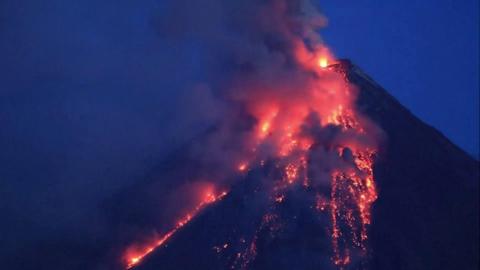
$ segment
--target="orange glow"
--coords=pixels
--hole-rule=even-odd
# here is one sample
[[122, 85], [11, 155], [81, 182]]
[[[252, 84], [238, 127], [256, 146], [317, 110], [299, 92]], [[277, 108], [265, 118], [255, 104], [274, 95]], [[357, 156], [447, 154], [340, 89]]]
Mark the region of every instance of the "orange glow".
[[[332, 252], [331, 263], [343, 269], [351, 263], [351, 254], [366, 254], [368, 235], [368, 226], [371, 222], [371, 207], [378, 197], [373, 172], [373, 163], [377, 150], [373, 143], [369, 144], [363, 141], [376, 141], [369, 133], [368, 123], [356, 109], [355, 100], [356, 88], [348, 82], [344, 73], [329, 67], [337, 62], [326, 46], [320, 45], [313, 51], [300, 43], [295, 45], [294, 53], [297, 65], [308, 72], [308, 76], [302, 76], [300, 86], [273, 82], [272, 85], [247, 86], [240, 100], [245, 106], [246, 113], [254, 120], [251, 127], [241, 137], [243, 141], [238, 143], [243, 146], [241, 155], [228, 165], [235, 172], [246, 172], [256, 166], [269, 167], [272, 162], [280, 178], [272, 186], [273, 192], [268, 194], [273, 206], [278, 208], [285, 204], [286, 190], [296, 188], [303, 188], [315, 196], [316, 202], [311, 207], [330, 220], [331, 226], [329, 230]], [[143, 258], [170, 239], [177, 231], [187, 224], [205, 207], [223, 198], [227, 193], [216, 194], [213, 188], [200, 194], [202, 201], [181, 219], [177, 220], [172, 229], [151, 243], [129, 251], [126, 256], [127, 268], [131, 268], [139, 263]], [[245, 269], [257, 254], [256, 243], [257, 235], [253, 235], [250, 243], [243, 252], [237, 252], [235, 244], [231, 242], [231, 249], [236, 252], [235, 266]], [[312, 171], [322, 171], [321, 181], [330, 180], [330, 192], [319, 191], [319, 179]], [[275, 226], [276, 216], [268, 212], [263, 218], [261, 226]], [[218, 254], [230, 246], [226, 243], [212, 247]], [[332, 126], [334, 131], [340, 135], [324, 136]], [[316, 160], [312, 157], [316, 154], [327, 156]]]
[[[355, 110], [355, 89], [346, 79], [346, 75], [328, 67], [337, 61], [326, 47], [322, 46], [315, 52], [311, 52], [300, 44], [296, 51], [299, 63], [306, 69], [317, 72], [320, 78], [305, 83], [305, 87], [301, 89], [283, 89], [281, 84], [275, 91], [269, 92], [260, 91], [261, 95], [254, 91], [246, 101], [250, 114], [256, 118], [258, 124], [251, 143], [254, 149], [260, 149], [263, 144], [273, 150], [273, 157], [278, 159], [276, 167], [283, 171], [283, 182], [275, 186], [276, 194], [273, 198], [274, 202], [283, 203], [285, 195], [282, 191], [300, 182], [307, 189], [312, 187], [312, 182], [307, 173], [309, 165], [309, 154], [314, 144], [323, 143], [313, 136], [304, 132], [306, 122], [323, 127], [331, 125], [338, 127], [341, 131], [355, 136], [346, 135], [344, 140], [338, 142], [333, 151], [341, 159], [345, 148], [352, 152], [355, 168], [337, 169], [331, 176], [331, 189], [330, 198], [323, 197], [317, 200], [316, 209], [323, 213], [329, 213], [331, 224], [331, 237], [333, 253], [332, 262], [342, 268], [351, 263], [350, 252], [357, 247], [365, 253], [368, 236], [367, 226], [371, 223], [371, 207], [377, 196], [372, 167], [376, 150], [363, 145], [354, 138], [361, 136], [369, 137], [362, 118]], [[255, 160], [261, 160], [260, 165], [264, 165], [264, 158], [257, 158], [253, 152], [249, 160], [250, 167]], [[247, 167], [239, 167], [240, 172]], [[310, 118], [313, 113], [317, 117]]]
[[261, 127], [261, 132], [263, 133], [267, 133], [270, 127], [270, 123], [268, 122], [266, 122], [262, 124]]
[[218, 253], [219, 253], [228, 248], [230, 246], [228, 245], [230, 244], [226, 243], [221, 246], [214, 246], [213, 249], [214, 250]]
[[241, 172], [243, 172], [247, 170], [247, 165], [246, 163], [242, 163], [238, 166], [238, 170]]
[[[334, 251], [334, 255], [333, 259], [335, 264], [342, 266], [348, 265], [350, 261], [348, 249], [341, 250], [339, 246], [346, 244], [346, 239], [342, 239], [341, 236], [344, 232], [346, 226], [353, 237], [352, 244], [361, 248], [363, 252], [367, 251], [365, 242], [368, 238], [367, 225], [371, 224], [371, 219], [370, 210], [373, 203], [377, 198], [377, 193], [373, 181], [373, 173], [372, 169], [374, 152], [368, 149], [354, 153], [356, 165], [360, 172], [355, 171], [349, 172], [335, 172], [332, 176], [332, 185], [330, 209], [332, 224], [332, 244]], [[356, 210], [349, 203], [352, 199], [355, 203]], [[358, 211], [359, 215], [353, 214]], [[321, 204], [317, 200], [317, 205]]]
[[326, 68], [328, 65], [328, 59], [323, 57], [321, 57], [318, 62], [319, 66], [322, 68]]
[[324, 197], [318, 196], [317, 197], [316, 209], [320, 211], [323, 211], [327, 209], [329, 205], [329, 203]]
[[135, 245], [129, 248], [125, 255], [125, 259], [126, 269], [130, 269], [139, 264], [145, 257], [151, 253], [156, 249], [162, 246], [179, 230], [187, 224], [202, 210], [208, 205], [220, 200], [224, 198], [228, 193], [224, 191], [218, 194], [215, 194], [207, 190], [202, 200], [192, 211], [188, 213], [182, 218], [177, 221], [175, 226], [169, 231], [161, 237], [156, 239], [151, 243], [143, 246]]
[[293, 183], [293, 182], [297, 177], [298, 171], [298, 167], [293, 164], [288, 164], [285, 169], [285, 173], [287, 178], [288, 183]]
[[[292, 225], [319, 224], [319, 237], [312, 238], [308, 253], [319, 252], [317, 260], [323, 269], [367, 268], [368, 264], [362, 261], [368, 253], [369, 226], [372, 222], [372, 207], [378, 196], [373, 169], [374, 161], [378, 151], [373, 124], [357, 108], [358, 88], [349, 81], [349, 65], [338, 59], [322, 41], [317, 28], [326, 24], [326, 18], [315, 11], [314, 4], [307, 1], [270, 0], [250, 3], [222, 22], [233, 30], [227, 37], [217, 36], [226, 27], [207, 27], [207, 35], [199, 35], [196, 40], [201, 42], [200, 58], [206, 60], [201, 76], [187, 85], [202, 85], [194, 91], [181, 91], [178, 111], [189, 127], [198, 127], [193, 140], [172, 167], [190, 171], [166, 174], [167, 178], [180, 175], [179, 181], [170, 181], [171, 185], [197, 180], [184, 178], [189, 175], [214, 176], [218, 182], [239, 189], [215, 217], [205, 222], [212, 222], [225, 215], [233, 215], [237, 226], [215, 229], [219, 226], [228, 226], [231, 221], [215, 224], [210, 228], [197, 228], [204, 222], [190, 222], [209, 206], [224, 198], [228, 192], [220, 192], [212, 185], [202, 189], [195, 186], [193, 196], [177, 197], [172, 195], [175, 203], [185, 202], [189, 207], [174, 205], [173, 209], [159, 203], [158, 213], [167, 216], [174, 210], [181, 210], [161, 233], [139, 243], [129, 246], [121, 259], [127, 269], [137, 266], [150, 254], [157, 249], [165, 248], [171, 242], [182, 240], [174, 235], [183, 228], [185, 234], [200, 232], [197, 242], [205, 238], [203, 234], [209, 233], [207, 242], [210, 255], [203, 260], [218, 259], [211, 267], [222, 263], [224, 269], [250, 269], [261, 268], [262, 262], [254, 262], [257, 254], [275, 254], [262, 248], [281, 243], [294, 243], [289, 248], [296, 248]], [[177, 258], [188, 260], [188, 252], [195, 252], [193, 243], [177, 243], [186, 245]], [[329, 247], [330, 262], [323, 259]], [[159, 196], [153, 191], [148, 190], [151, 197]], [[223, 15], [224, 8], [220, 8], [217, 15]], [[187, 106], [201, 104], [193, 110]], [[227, 209], [232, 204], [239, 209]], [[315, 213], [318, 217], [304, 217]], [[240, 211], [252, 211], [246, 215]], [[299, 207], [295, 203], [307, 204]], [[306, 243], [297, 243], [304, 247]]]

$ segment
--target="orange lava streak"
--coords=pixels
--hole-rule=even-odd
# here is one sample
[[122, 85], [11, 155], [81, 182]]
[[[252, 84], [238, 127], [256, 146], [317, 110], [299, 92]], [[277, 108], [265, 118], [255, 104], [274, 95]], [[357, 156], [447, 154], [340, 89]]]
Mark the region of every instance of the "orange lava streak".
[[145, 257], [151, 253], [156, 249], [162, 246], [179, 230], [187, 224], [202, 210], [208, 205], [213, 203], [222, 199], [227, 195], [226, 190], [217, 195], [210, 192], [207, 193], [202, 201], [192, 211], [185, 215], [182, 219], [178, 220], [174, 228], [169, 231], [159, 239], [155, 240], [153, 244], [147, 245], [143, 247], [136, 250], [136, 252], [127, 252], [125, 257], [126, 263], [126, 269], [130, 269], [134, 267], [140, 263]]
[[[358, 171], [348, 172], [334, 172], [332, 176], [331, 198], [330, 205], [330, 213], [332, 224], [332, 245], [334, 254], [332, 258], [335, 264], [342, 268], [349, 264], [350, 260], [349, 256], [350, 248], [358, 247], [364, 252], [366, 252], [366, 241], [368, 237], [367, 231], [367, 227], [371, 222], [370, 210], [373, 203], [377, 198], [376, 189], [373, 180], [373, 171], [372, 169], [374, 152], [368, 149], [354, 154], [355, 161]], [[317, 201], [317, 205], [322, 205], [323, 202]]]

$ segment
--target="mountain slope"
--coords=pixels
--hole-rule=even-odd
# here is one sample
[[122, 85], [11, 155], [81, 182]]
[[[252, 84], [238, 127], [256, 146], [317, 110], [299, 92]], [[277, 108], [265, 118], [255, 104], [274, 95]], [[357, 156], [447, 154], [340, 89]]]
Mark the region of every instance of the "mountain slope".
[[348, 65], [348, 79], [361, 89], [358, 102], [359, 108], [387, 133], [386, 147], [377, 162], [374, 172], [380, 195], [374, 206], [374, 222], [371, 228], [374, 269], [478, 269], [478, 241], [479, 237], [478, 202], [478, 193], [479, 163], [433, 128], [427, 125], [414, 116], [384, 90], [376, 84], [357, 67]]
[[[344, 60], [332, 67], [345, 75], [348, 80], [359, 88], [357, 107], [384, 131], [384, 139], [375, 163], [374, 174], [379, 192], [379, 196], [373, 207], [373, 221], [370, 227], [369, 250], [369, 260], [360, 260], [353, 254], [348, 269], [478, 269], [478, 189], [479, 163], [453, 144], [435, 129], [420, 121], [357, 67]], [[290, 190], [285, 199], [273, 205], [264, 195], [270, 182], [278, 172], [273, 164], [268, 163], [260, 168], [253, 168], [245, 175], [243, 180], [233, 186], [229, 195], [203, 211], [168, 240], [166, 244], [147, 256], [134, 270], [162, 269], [335, 269], [330, 260], [331, 254], [328, 231], [328, 213], [318, 213], [317, 209], [313, 208], [315, 195], [301, 188]]]

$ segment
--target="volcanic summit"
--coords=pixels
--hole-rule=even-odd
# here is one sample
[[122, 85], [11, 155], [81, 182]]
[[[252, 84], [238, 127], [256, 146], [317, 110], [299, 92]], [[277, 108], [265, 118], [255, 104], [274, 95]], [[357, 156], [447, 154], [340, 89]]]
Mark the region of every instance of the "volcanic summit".
[[[0, 149], [0, 206], [2, 210], [0, 257], [1, 269], [24, 270], [420, 270], [479, 270], [479, 162], [426, 122], [431, 122], [470, 152], [478, 142], [472, 122], [478, 120], [478, 104], [472, 100], [478, 93], [476, 61], [478, 39], [473, 0], [412, 5], [407, 6], [401, 1], [372, 5], [351, 1], [326, 1], [322, 7], [331, 11], [331, 30], [322, 31], [330, 22], [321, 9], [321, 0], [180, 0], [124, 1], [6, 1], [0, 2], [0, 75]], [[423, 122], [408, 110], [429, 115]], [[335, 55], [345, 55], [353, 60], [340, 59]], [[385, 90], [376, 80], [391, 89]]]
[[[346, 82], [355, 86], [358, 95], [354, 105], [356, 111], [372, 121], [371, 125], [377, 127], [378, 150], [363, 156], [350, 149], [339, 148], [336, 139], [342, 132], [329, 125], [318, 130], [315, 136], [320, 137], [323, 145], [312, 143], [309, 147], [324, 152], [336, 152], [339, 158], [357, 165], [357, 175], [348, 175], [348, 170], [333, 176], [334, 182], [326, 185], [309, 180], [323, 173], [332, 174], [328, 167], [321, 167], [319, 172], [301, 164], [289, 173], [290, 163], [285, 164], [274, 158], [239, 165], [238, 172], [232, 176], [231, 187], [206, 188], [208, 194], [199, 205], [184, 216], [178, 217], [179, 223], [167, 227], [145, 246], [140, 244], [127, 252], [124, 267], [139, 270], [168, 269], [276, 269], [478, 269], [478, 162], [452, 143], [438, 131], [419, 120], [358, 67], [347, 60], [340, 60], [325, 68], [342, 76]], [[172, 178], [187, 179], [213, 169], [184, 154], [193, 147], [193, 142], [180, 149], [153, 172], [148, 179], [115, 200], [115, 209], [112, 215], [121, 223], [141, 223], [156, 214], [143, 209], [155, 209], [155, 201], [145, 195], [157, 185], [158, 179]], [[370, 171], [354, 160], [372, 159], [372, 183], [368, 183]], [[197, 140], [205, 140], [218, 128], [214, 127]], [[304, 162], [309, 165], [316, 156], [307, 155]], [[361, 210], [366, 207], [371, 208], [367, 218]]]

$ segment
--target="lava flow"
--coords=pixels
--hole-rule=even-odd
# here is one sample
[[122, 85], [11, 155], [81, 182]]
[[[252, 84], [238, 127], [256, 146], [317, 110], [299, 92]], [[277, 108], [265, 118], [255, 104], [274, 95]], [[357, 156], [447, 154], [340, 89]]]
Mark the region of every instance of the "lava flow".
[[153, 240], [151, 244], [136, 246], [129, 248], [125, 255], [125, 261], [127, 269], [131, 269], [142, 261], [147, 255], [151, 253], [156, 249], [162, 246], [179, 230], [187, 224], [201, 211], [208, 205], [209, 205], [224, 198], [227, 194], [226, 190], [216, 195], [212, 191], [208, 191], [204, 196], [203, 200], [192, 210], [188, 213], [182, 218], [178, 220], [175, 226], [169, 231], [162, 236]]
[[[364, 258], [367, 253], [368, 226], [371, 222], [370, 209], [377, 197], [377, 193], [373, 175], [373, 163], [376, 153], [376, 143], [373, 125], [355, 110], [355, 87], [350, 84], [340, 69], [332, 68], [338, 63], [322, 44], [318, 53], [307, 54], [305, 50], [299, 54], [298, 64], [314, 75], [304, 77], [303, 89], [278, 89], [274, 88], [265, 90], [252, 87], [251, 96], [246, 96], [244, 101], [249, 114], [256, 120], [256, 124], [249, 133], [244, 142], [238, 142], [250, 148], [234, 166], [236, 172], [245, 175], [251, 169], [264, 166], [266, 160], [275, 162], [275, 166], [281, 173], [283, 179], [272, 179], [273, 189], [270, 194], [272, 206], [260, 226], [258, 233], [268, 227], [270, 231], [280, 230], [276, 206], [281, 204], [288, 198], [287, 191], [298, 185], [311, 194], [315, 194], [316, 204], [311, 208], [316, 208], [320, 214], [319, 219], [329, 219], [329, 230], [331, 237], [332, 264], [343, 270], [354, 260], [352, 253]], [[127, 268], [132, 268], [146, 256], [162, 245], [206, 206], [224, 197], [226, 192], [216, 195], [209, 192], [197, 207], [177, 222], [173, 228], [161, 237], [156, 238], [153, 244], [129, 249], [126, 256]], [[237, 257], [232, 268], [248, 269], [249, 264], [256, 259], [256, 234], [244, 252], [237, 253]], [[329, 194], [324, 192], [326, 186], [330, 188]], [[279, 95], [283, 92], [291, 95]]]
[[[283, 0], [255, 1], [245, 6], [248, 16], [224, 16], [228, 19], [237, 20], [228, 24], [229, 34], [239, 34], [233, 39], [237, 45], [229, 47], [232, 43], [223, 44], [223, 39], [210, 43], [221, 44], [222, 71], [220, 82], [212, 81], [212, 87], [217, 87], [216, 97], [225, 103], [214, 132], [198, 150], [208, 156], [208, 161], [225, 173], [224, 179], [236, 174], [247, 180], [250, 171], [273, 164], [274, 171], [265, 192], [270, 204], [255, 235], [249, 237], [251, 243], [245, 247], [228, 246], [235, 251], [236, 260], [230, 268], [247, 269], [257, 255], [256, 242], [263, 230], [281, 231], [281, 208], [293, 192], [303, 192], [309, 203], [316, 201], [315, 205], [307, 205], [306, 209], [312, 209], [314, 220], [320, 224], [319, 230], [326, 231], [330, 236], [331, 264], [343, 270], [367, 257], [368, 226], [371, 222], [371, 208], [378, 195], [373, 175], [373, 164], [378, 148], [377, 127], [356, 108], [357, 88], [348, 81], [345, 68], [322, 42], [316, 28], [324, 26], [325, 20], [306, 0], [291, 1]], [[177, 231], [192, 219], [204, 206], [219, 199], [221, 195], [209, 197], [155, 243], [127, 256], [129, 269], [157, 247], [162, 245]], [[220, 250], [217, 245], [213, 250]]]
[[[252, 134], [252, 142], [248, 145], [253, 145], [248, 163], [253, 167], [256, 160], [261, 167], [266, 157], [275, 160], [277, 168], [283, 169], [283, 181], [275, 181], [273, 203], [282, 203], [286, 197], [286, 192], [290, 187], [300, 184], [306, 189], [317, 193], [317, 209], [321, 212], [328, 210], [331, 223], [330, 227], [333, 264], [342, 269], [352, 262], [351, 253], [367, 255], [368, 226], [371, 222], [370, 209], [377, 196], [373, 175], [373, 163], [376, 152], [375, 128], [369, 121], [356, 112], [355, 104], [356, 88], [347, 81], [343, 70], [334, 68], [338, 62], [322, 44], [317, 53], [308, 53], [304, 47], [300, 46], [297, 60], [304, 69], [314, 72], [315, 76], [305, 78], [304, 89], [275, 89], [252, 92], [252, 98], [247, 97], [247, 105], [249, 112], [257, 121], [257, 127]], [[250, 246], [240, 258], [245, 258], [241, 268], [247, 269], [248, 263], [254, 260], [255, 255], [251, 251], [255, 244], [255, 236]], [[330, 194], [320, 193], [326, 177], [329, 181]], [[275, 149], [266, 155], [258, 150], [263, 148]], [[290, 97], [279, 94], [285, 92], [291, 93]], [[314, 172], [324, 171], [325, 177]], [[240, 165], [239, 170], [244, 171], [247, 167]], [[273, 215], [267, 212], [266, 216]]]

